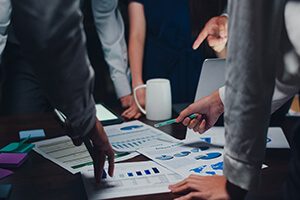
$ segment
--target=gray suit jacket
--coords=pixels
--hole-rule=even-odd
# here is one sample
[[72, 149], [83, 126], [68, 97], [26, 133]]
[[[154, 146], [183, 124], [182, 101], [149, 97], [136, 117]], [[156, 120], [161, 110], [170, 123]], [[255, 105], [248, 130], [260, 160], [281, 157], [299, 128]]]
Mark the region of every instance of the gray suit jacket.
[[[298, 7], [298, 11], [294, 9], [295, 5], [288, 7], [285, 0], [232, 0], [229, 4], [229, 38], [226, 80], [225, 103], [225, 136], [226, 140], [224, 160], [224, 173], [229, 181], [245, 189], [251, 189], [258, 186], [261, 168], [265, 153], [266, 137], [271, 109], [271, 102], [276, 76], [279, 83], [277, 89], [287, 94], [291, 94], [299, 91], [300, 81], [300, 69], [299, 65], [300, 55], [299, 41], [300, 35], [300, 28], [299, 3], [294, 2]], [[280, 87], [282, 83], [286, 87]], [[287, 28], [287, 35], [285, 31]]]
[[14, 31], [21, 45], [22, 50], [26, 59], [30, 62], [34, 69], [39, 82], [44, 90], [46, 95], [53, 106], [64, 113], [72, 124], [73, 131], [69, 133], [71, 137], [76, 138], [85, 135], [94, 126], [96, 118], [95, 103], [92, 95], [94, 80], [94, 73], [90, 65], [87, 55], [85, 44], [85, 37], [82, 25], [82, 16], [79, 7], [79, 0], [45, 0], [41, 1], [37, 0], [12, 0], [12, 17], [14, 20]]

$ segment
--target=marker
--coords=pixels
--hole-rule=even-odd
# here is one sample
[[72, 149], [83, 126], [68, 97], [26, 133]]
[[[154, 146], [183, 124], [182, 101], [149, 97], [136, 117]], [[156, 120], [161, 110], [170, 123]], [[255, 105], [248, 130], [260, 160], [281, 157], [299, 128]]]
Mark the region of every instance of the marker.
[[[154, 123], [154, 127], [156, 127], [156, 128], [168, 125], [175, 123], [177, 123], [176, 120], [177, 119], [173, 119], [169, 120], [155, 124]], [[193, 114], [188, 117], [191, 119], [193, 119], [197, 117], [197, 114]]]

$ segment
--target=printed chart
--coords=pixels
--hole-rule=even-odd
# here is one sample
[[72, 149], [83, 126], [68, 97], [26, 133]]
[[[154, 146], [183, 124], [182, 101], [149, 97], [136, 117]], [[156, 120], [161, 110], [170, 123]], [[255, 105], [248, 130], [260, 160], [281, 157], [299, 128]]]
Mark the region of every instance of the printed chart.
[[[207, 143], [216, 145], [220, 146], [224, 146], [225, 142], [225, 137], [224, 135], [225, 131], [224, 127], [212, 127], [203, 134], [199, 134], [195, 132], [191, 129], [187, 129], [186, 137], [185, 142], [189, 143], [193, 141], [202, 141]], [[269, 148], [290, 148], [286, 138], [281, 128], [279, 127], [269, 127], [266, 140], [266, 147]]]
[[109, 138], [111, 144], [114, 150], [118, 152], [132, 152], [142, 147], [157, 146], [161, 146], [171, 142], [172, 143], [177, 143], [178, 140], [163, 132], [139, 121], [132, 121], [116, 125], [108, 126], [104, 127], [105, 130]]
[[[82, 172], [82, 176], [87, 195], [89, 199], [104, 199], [121, 197], [130, 196], [150, 194], [168, 192], [168, 185], [182, 180], [181, 176], [168, 170], [161, 166], [151, 161], [145, 161], [147, 162], [124, 163], [119, 163], [115, 165], [115, 170], [114, 177], [108, 177], [105, 179], [98, 185], [95, 184], [94, 176], [92, 167], [86, 167]], [[107, 169], [107, 165], [105, 168]]]
[[149, 158], [174, 172], [176, 172], [185, 177], [191, 174], [206, 175], [223, 175], [223, 149], [210, 146], [205, 143], [201, 142], [199, 143], [194, 143], [188, 146], [181, 143], [174, 144], [170, 144], [163, 146], [140, 149], [137, 151]]
[[[75, 173], [80, 172], [82, 168], [88, 165], [92, 165], [92, 160], [85, 146], [85, 145], [78, 146], [74, 146], [70, 138], [66, 136], [58, 137], [59, 138], [50, 139], [34, 143], [35, 145], [34, 150], [46, 158], [59, 165], [74, 174]], [[124, 160], [135, 157], [140, 154], [137, 153], [115, 153], [115, 160], [116, 162]]]

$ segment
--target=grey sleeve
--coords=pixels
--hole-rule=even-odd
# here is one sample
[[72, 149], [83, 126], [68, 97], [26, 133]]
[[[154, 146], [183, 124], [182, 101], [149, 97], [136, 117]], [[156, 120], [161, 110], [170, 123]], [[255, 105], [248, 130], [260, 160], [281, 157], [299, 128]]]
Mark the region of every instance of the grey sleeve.
[[0, 0], [0, 62], [1, 64], [1, 59], [2, 53], [5, 47], [7, 39], [7, 30], [10, 23], [11, 13], [11, 1], [9, 0]]
[[64, 113], [72, 125], [73, 131], [69, 133], [71, 137], [76, 138], [83, 136], [95, 125], [96, 116], [95, 111], [95, 104], [92, 95], [94, 79], [94, 74], [88, 59], [85, 44], [85, 38], [82, 25], [82, 17], [79, 8], [79, 0], [45, 0], [42, 2], [35, 0], [12, 0], [13, 18], [14, 29], [25, 57], [32, 65], [39, 81], [52, 106]]
[[111, 78], [114, 84], [116, 92], [118, 98], [131, 94], [131, 90], [129, 76], [128, 58], [127, 53], [127, 48], [125, 40], [124, 29], [124, 25], [123, 20], [121, 14], [118, 9], [118, 0], [92, 0], [92, 9], [97, 32], [101, 42], [104, 54], [105, 59], [109, 67], [110, 73]]
[[277, 66], [280, 62], [279, 45], [283, 14], [284, 0], [275, 1], [271, 0], [231, 0], [229, 3], [229, 34], [228, 53], [226, 77], [225, 104], [225, 136], [226, 142], [224, 160], [224, 173], [228, 180], [234, 184], [248, 190], [258, 186], [261, 168], [265, 153], [266, 136], [271, 108], [271, 101], [273, 93]]

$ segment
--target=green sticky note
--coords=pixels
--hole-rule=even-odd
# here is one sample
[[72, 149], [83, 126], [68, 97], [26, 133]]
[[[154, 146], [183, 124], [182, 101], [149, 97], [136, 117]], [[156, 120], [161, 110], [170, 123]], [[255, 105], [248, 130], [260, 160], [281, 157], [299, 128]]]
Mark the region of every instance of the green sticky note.
[[0, 148], [0, 152], [7, 152], [22, 153], [26, 153], [30, 151], [34, 146], [34, 144], [28, 143], [22, 143], [21, 146], [19, 142], [14, 142], [12, 143], [11, 143], [7, 145], [1, 149]]

